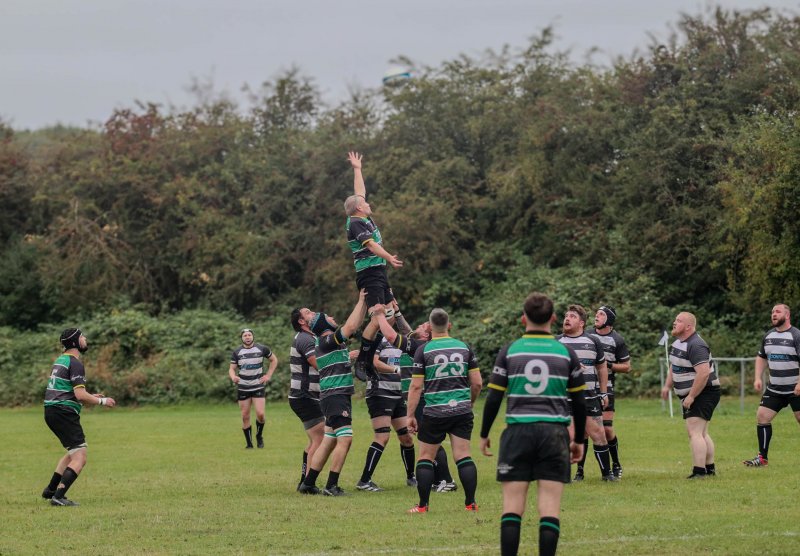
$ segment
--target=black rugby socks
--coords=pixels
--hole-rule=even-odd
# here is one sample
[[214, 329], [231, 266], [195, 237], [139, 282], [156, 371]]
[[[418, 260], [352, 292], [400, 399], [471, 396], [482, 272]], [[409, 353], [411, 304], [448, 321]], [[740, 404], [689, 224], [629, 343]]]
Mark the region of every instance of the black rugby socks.
[[460, 480], [465, 491], [465, 505], [475, 504], [475, 494], [477, 486], [477, 469], [473, 461], [470, 457], [466, 457], [456, 462]]
[[618, 450], [618, 439], [616, 436], [612, 439], [608, 439], [608, 445], [612, 462], [617, 465], [620, 465]]
[[504, 513], [501, 518], [501, 556], [517, 556], [520, 538], [521, 524], [521, 516], [513, 513]]
[[65, 497], [66, 493], [75, 480], [77, 479], [78, 475], [71, 467], [67, 467], [64, 472], [61, 478], [60, 482], [56, 491], [54, 497], [60, 499]]
[[428, 460], [418, 460], [416, 467], [417, 486], [420, 500], [419, 501], [419, 505], [424, 507], [428, 506], [431, 488], [434, 478], [434, 465], [432, 461]]
[[768, 450], [772, 435], [772, 424], [758, 425], [757, 426], [757, 434], [758, 438], [759, 452], [763, 459], [768, 460]]
[[449, 483], [453, 483], [453, 478], [450, 472], [448, 463], [447, 454], [443, 447], [440, 446], [435, 457], [435, 482], [439, 483], [443, 480]]
[[406, 471], [407, 479], [410, 479], [414, 477], [415, 448], [413, 444], [410, 446], [401, 446], [401, 458], [403, 462]]
[[368, 450], [364, 467], [360, 481], [366, 483], [370, 481], [375, 469], [379, 462], [383, 452], [384, 447], [380, 444], [376, 442], [373, 442], [368, 449]]
[[555, 556], [560, 532], [560, 519], [553, 517], [541, 517], [539, 524], [539, 554], [542, 556]]
[[55, 492], [57, 489], [61, 481], [62, 475], [58, 473], [54, 472], [54, 473], [48, 485], [46, 490]]

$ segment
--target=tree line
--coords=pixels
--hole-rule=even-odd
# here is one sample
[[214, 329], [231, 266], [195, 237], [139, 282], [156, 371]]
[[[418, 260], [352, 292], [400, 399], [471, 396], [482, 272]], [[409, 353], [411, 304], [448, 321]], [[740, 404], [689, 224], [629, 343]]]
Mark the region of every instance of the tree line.
[[693, 310], [719, 342], [739, 355], [751, 353], [775, 301], [798, 307], [800, 255], [800, 148], [800, 18], [766, 9], [742, 12], [717, 9], [700, 16], [682, 15], [670, 40], [607, 66], [576, 65], [553, 47], [549, 29], [518, 51], [509, 48], [480, 57], [461, 56], [431, 68], [404, 59], [415, 77], [399, 85], [355, 92], [336, 106], [325, 105], [312, 79], [294, 68], [250, 91], [249, 104], [239, 105], [198, 85], [198, 104], [182, 111], [147, 103], [115, 111], [101, 128], [18, 131], [0, 120], [0, 324], [8, 337], [82, 319], [99, 320], [112, 310], [132, 310], [156, 319], [185, 311], [209, 311], [253, 322], [287, 318], [291, 306], [302, 305], [344, 315], [355, 299], [354, 274], [345, 239], [342, 202], [352, 189], [352, 175], [344, 155], [351, 149], [363, 152], [367, 189], [387, 246], [407, 263], [390, 276], [406, 315], [419, 320], [435, 305], [451, 310], [487, 349], [482, 367], [491, 367], [490, 352], [514, 332], [522, 296], [532, 289], [555, 292], [558, 301], [617, 305], [634, 349], [654, 361], [651, 345], [678, 309]]

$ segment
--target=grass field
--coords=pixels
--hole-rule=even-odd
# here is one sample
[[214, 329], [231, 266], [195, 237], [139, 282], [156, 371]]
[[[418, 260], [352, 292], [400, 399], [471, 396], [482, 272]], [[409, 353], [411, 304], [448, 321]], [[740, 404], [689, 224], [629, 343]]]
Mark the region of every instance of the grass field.
[[[44, 554], [51, 553], [110, 554], [486, 554], [499, 553], [500, 488], [494, 479], [495, 459], [472, 453], [479, 469], [478, 514], [464, 512], [462, 492], [432, 494], [430, 514], [409, 516], [404, 511], [416, 502], [416, 490], [405, 486], [397, 440], [393, 437], [373, 478], [387, 491], [378, 494], [354, 491], [372, 435], [365, 405], [362, 400], [355, 403], [354, 443], [340, 483], [354, 495], [344, 498], [309, 497], [295, 494], [305, 434], [286, 403], [268, 404], [267, 449], [244, 451], [236, 405], [127, 408], [85, 410], [82, 419], [90, 447], [88, 466], [69, 494], [81, 504], [80, 508], [53, 508], [39, 497], [62, 450], [43, 422], [41, 408], [0, 410], [0, 477], [0, 554]], [[800, 431], [788, 409], [776, 418], [769, 468], [747, 469], [739, 462], [756, 454], [754, 417], [757, 399], [751, 398], [740, 415], [738, 399], [723, 399], [710, 428], [717, 447], [718, 477], [704, 481], [685, 481], [691, 466], [683, 421], [665, 416], [658, 401], [623, 400], [618, 403], [617, 424], [625, 478], [618, 484], [601, 483], [595, 463], [587, 464], [587, 481], [567, 487], [563, 503], [560, 554], [794, 554], [800, 531], [796, 499]], [[537, 533], [535, 513], [530, 512], [523, 522], [521, 554], [535, 554]], [[495, 450], [502, 423], [497, 421], [492, 434]]]

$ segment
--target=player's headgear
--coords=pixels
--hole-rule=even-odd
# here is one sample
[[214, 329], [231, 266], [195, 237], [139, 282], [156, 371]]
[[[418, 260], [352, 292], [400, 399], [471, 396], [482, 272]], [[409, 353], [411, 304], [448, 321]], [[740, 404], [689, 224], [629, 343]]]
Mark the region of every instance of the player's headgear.
[[78, 328], [68, 328], [61, 333], [60, 340], [64, 350], [73, 349], [77, 349], [82, 352], [86, 351], [86, 349], [81, 349], [79, 341], [82, 331]]
[[614, 308], [608, 305], [604, 305], [599, 308], [599, 310], [604, 312], [606, 316], [605, 326], [613, 326], [616, 318], [616, 313]]
[[318, 312], [314, 317], [311, 322], [310, 327], [312, 331], [316, 336], [321, 336], [326, 330], [335, 331], [336, 329], [328, 320], [327, 315], [323, 312]]
[[60, 341], [64, 349], [77, 349], [79, 346], [79, 338], [82, 332], [79, 328], [68, 328], [62, 332], [60, 337]]
[[254, 333], [252, 329], [248, 328], [242, 328], [240, 332], [240, 338], [247, 332], [251, 333], [253, 336], [253, 340], [254, 338]]

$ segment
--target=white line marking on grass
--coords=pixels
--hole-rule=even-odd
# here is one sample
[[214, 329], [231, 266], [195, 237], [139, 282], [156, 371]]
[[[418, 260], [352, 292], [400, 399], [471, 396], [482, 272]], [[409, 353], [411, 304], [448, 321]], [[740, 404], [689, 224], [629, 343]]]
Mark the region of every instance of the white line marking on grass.
[[[434, 553], [438, 554], [442, 553], [463, 552], [478, 549], [483, 551], [494, 552], [500, 544], [482, 545], [471, 544], [473, 545], [449, 546], [426, 548], [421, 548], [417, 547], [413, 548], [413, 552], [418, 553]], [[356, 555], [359, 556], [365, 556], [383, 554], [405, 554], [409, 552], [409, 547], [402, 547], [398, 548], [392, 548], [366, 551], [357, 551], [347, 550], [348, 556]], [[332, 554], [342, 554], [341, 549], [334, 552], [326, 552], [304, 553], [304, 556], [329, 556]]]
[[563, 544], [572, 545], [606, 544], [613, 543], [640, 542], [640, 541], [653, 542], [690, 541], [709, 539], [720, 538], [728, 539], [733, 538], [752, 538], [773, 537], [777, 536], [786, 537], [796, 537], [800, 536], [800, 532], [795, 531], [773, 532], [766, 531], [761, 533], [731, 533], [699, 535], [657, 536], [650, 535], [632, 536], [621, 536], [617, 537], [600, 539], [596, 538], [591, 539], [571, 540], [560, 539], [559, 546]]

